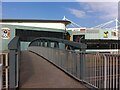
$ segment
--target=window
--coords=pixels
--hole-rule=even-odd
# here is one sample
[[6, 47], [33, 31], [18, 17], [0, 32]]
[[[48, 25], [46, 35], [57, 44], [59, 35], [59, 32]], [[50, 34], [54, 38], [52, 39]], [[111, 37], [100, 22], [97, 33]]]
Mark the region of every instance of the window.
[[112, 32], [112, 36], [117, 36], [116, 32]]

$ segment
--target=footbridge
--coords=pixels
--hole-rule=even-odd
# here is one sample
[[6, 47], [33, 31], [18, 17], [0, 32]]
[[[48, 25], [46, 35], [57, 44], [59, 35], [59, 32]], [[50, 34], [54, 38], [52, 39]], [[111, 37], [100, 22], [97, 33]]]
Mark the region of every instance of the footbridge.
[[92, 89], [110, 88], [114, 88], [116, 89], [120, 88], [120, 70], [118, 69], [120, 66], [120, 55], [113, 54], [91, 53], [87, 53], [85, 52], [86, 48], [86, 44], [74, 42], [56, 38], [53, 38], [41, 37], [34, 40], [30, 43], [27, 50], [25, 51], [21, 51], [20, 48], [20, 39], [19, 37], [15, 37], [8, 45], [9, 49], [9, 55], [8, 53], [9, 60], [8, 67], [4, 67], [4, 68], [8, 68], [9, 73], [8, 76], [8, 83], [7, 88], [21, 89], [26, 88], [83, 88], [87, 90]]
[[[65, 49], [69, 48], [73, 49], [83, 47], [87, 47], [85, 45], [81, 44], [72, 43], [69, 41], [64, 40], [60, 39], [52, 38], [38, 38], [34, 40], [30, 43], [27, 51], [20, 51], [20, 45], [19, 41], [20, 41], [19, 37], [15, 37], [9, 44], [9, 51], [10, 49], [9, 55], [10, 61], [9, 59], [10, 64], [9, 75], [9, 87], [12, 88], [16, 88], [16, 87], [20, 89], [23, 88], [84, 88], [88, 89], [88, 87], [82, 82], [73, 77], [72, 73], [76, 74], [77, 76], [80, 76], [80, 74], [77, 74], [75, 70], [72, 70], [73, 69], [72, 62], [70, 62], [67, 60], [72, 59], [71, 56], [67, 58], [66, 55], [67, 53]], [[72, 65], [66, 66], [67, 62]], [[81, 69], [77, 70], [77, 71], [81, 71], [79, 70]], [[71, 74], [69, 71], [71, 70]], [[68, 71], [66, 70], [67, 68], [68, 70]], [[66, 42], [66, 46], [65, 44]], [[71, 44], [71, 48], [70, 46]], [[82, 48], [84, 49], [86, 48]], [[82, 56], [81, 58], [83, 58]], [[71, 51], [70, 52], [71, 54]], [[77, 65], [77, 62], [76, 63]]]

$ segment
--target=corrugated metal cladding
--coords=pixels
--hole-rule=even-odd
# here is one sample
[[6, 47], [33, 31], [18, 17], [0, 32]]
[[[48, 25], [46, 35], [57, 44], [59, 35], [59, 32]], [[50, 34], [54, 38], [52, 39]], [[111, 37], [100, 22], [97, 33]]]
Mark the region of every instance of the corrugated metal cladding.
[[[23, 50], [27, 49], [27, 47], [30, 41], [38, 37], [51, 37], [60, 38], [64, 38], [65, 30], [66, 25], [70, 23], [70, 22], [67, 21], [57, 20], [3, 20], [2, 24], [1, 22], [0, 25], [2, 25], [1, 32], [3, 28], [8, 28], [10, 31], [10, 38], [7, 39], [6, 37], [6, 39], [1, 37], [2, 39], [2, 51], [8, 51], [8, 44], [15, 36], [19, 36], [21, 39], [21, 49]], [[47, 27], [41, 27], [43, 26], [36, 27], [32, 26], [28, 25], [30, 26], [19, 25], [19, 23], [32, 23], [32, 22], [33, 21], [33, 23], [37, 23], [38, 23], [38, 24], [42, 22], [43, 23], [47, 25], [45, 26]], [[47, 26], [51, 26], [50, 25], [48, 25], [52, 23], [56, 25], [56, 24], [60, 24], [59, 27], [61, 29], [56, 28], [57, 27], [53, 25], [52, 27], [54, 28], [48, 28]], [[15, 26], [15, 22], [17, 23]], [[14, 23], [13, 25], [11, 24]], [[61, 24], [61, 28], [60, 27]]]

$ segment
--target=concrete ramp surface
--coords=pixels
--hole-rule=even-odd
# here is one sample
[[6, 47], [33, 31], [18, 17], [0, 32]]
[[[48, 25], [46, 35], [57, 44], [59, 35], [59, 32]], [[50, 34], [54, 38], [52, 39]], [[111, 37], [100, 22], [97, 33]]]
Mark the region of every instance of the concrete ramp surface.
[[21, 54], [20, 71], [20, 88], [85, 88], [87, 89], [83, 84], [79, 82], [72, 78], [56, 67], [50, 63], [46, 60], [39, 56], [31, 52], [27, 51], [23, 51]]

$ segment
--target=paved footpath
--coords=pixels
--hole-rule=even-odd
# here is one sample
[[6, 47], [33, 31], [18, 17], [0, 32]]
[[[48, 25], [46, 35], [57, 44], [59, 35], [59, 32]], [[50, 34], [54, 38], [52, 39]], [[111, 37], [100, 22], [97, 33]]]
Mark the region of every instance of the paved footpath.
[[20, 88], [85, 88], [83, 89], [88, 90], [83, 84], [70, 77], [62, 71], [41, 57], [31, 52], [27, 51], [23, 51], [21, 54], [20, 71]]

